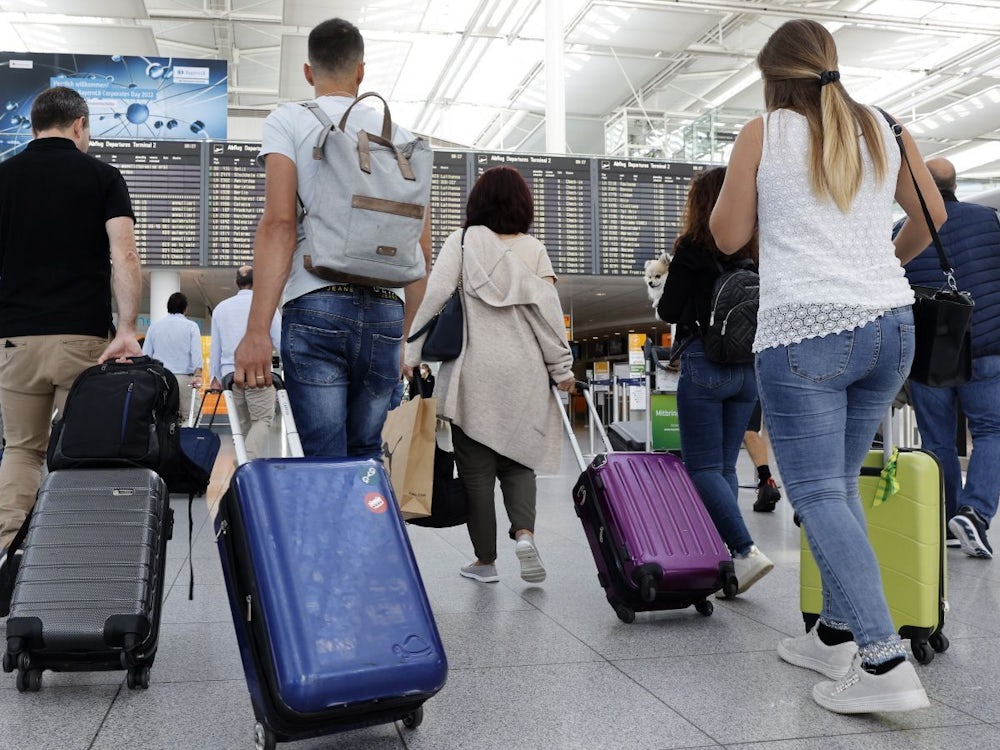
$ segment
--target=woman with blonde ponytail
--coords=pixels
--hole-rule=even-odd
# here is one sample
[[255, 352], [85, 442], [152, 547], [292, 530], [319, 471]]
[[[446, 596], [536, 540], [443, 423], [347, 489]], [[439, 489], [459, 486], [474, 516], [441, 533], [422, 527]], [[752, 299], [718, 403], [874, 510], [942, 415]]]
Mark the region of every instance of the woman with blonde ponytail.
[[[710, 227], [720, 251], [736, 252], [758, 231], [760, 302], [754, 350], [759, 393], [777, 465], [789, 499], [800, 519], [822, 576], [823, 606], [817, 625], [805, 636], [783, 639], [776, 650], [785, 662], [816, 671], [830, 679], [813, 687], [815, 702], [835, 713], [902, 711], [928, 706], [927, 696], [894, 628], [885, 599], [876, 558], [868, 540], [857, 480], [879, 423], [909, 372], [914, 345], [911, 291], [901, 266], [926, 248], [931, 238], [915, 190], [887, 121], [877, 109], [856, 103], [842, 86], [834, 38], [820, 23], [794, 19], [777, 28], [756, 58], [763, 77], [766, 114], [745, 124], [736, 141]], [[903, 128], [903, 142], [936, 227], [947, 219], [943, 202], [910, 134]], [[909, 217], [895, 238], [891, 239], [893, 199]]]

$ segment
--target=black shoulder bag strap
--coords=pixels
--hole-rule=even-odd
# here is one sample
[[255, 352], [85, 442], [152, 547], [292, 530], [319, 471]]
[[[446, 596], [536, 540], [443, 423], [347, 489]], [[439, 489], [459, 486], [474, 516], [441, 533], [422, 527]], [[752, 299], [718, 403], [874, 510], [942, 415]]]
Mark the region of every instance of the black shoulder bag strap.
[[907, 166], [916, 193], [936, 251], [941, 269], [951, 290], [957, 292], [958, 288], [954, 276], [954, 271], [945, 252], [936, 228], [931, 217], [924, 198], [916, 179], [902, 139], [902, 126], [890, 115], [879, 107], [880, 112], [889, 124], [899, 148], [902, 157]]

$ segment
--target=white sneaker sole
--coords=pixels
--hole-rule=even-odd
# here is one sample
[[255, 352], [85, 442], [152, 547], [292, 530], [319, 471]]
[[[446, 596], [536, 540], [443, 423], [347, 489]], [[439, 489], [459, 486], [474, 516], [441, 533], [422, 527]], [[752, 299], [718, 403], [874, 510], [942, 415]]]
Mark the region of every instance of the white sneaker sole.
[[478, 574], [460, 570], [460, 575], [463, 577], [485, 583], [494, 583], [499, 582], [499, 575], [491, 576], [483, 576]]
[[777, 647], [777, 651], [781, 659], [790, 664], [814, 671], [836, 681], [845, 677], [850, 670], [851, 661], [841, 668], [836, 667], [827, 662], [788, 650], [782, 640]]
[[520, 562], [521, 568], [521, 578], [525, 581], [531, 583], [539, 583], [545, 580], [547, 574], [545, 569], [542, 564], [536, 548], [531, 543], [518, 543], [515, 548], [515, 553]]
[[992, 559], [992, 555], [982, 542], [973, 523], [956, 515], [948, 523], [948, 527], [956, 537], [963, 552], [969, 556], [984, 559]]
[[856, 714], [909, 711], [929, 707], [930, 703], [926, 693], [923, 689], [907, 691], [900, 693], [855, 699], [834, 698], [827, 696], [823, 688], [833, 683], [821, 683], [813, 689], [813, 698], [818, 705], [832, 712], [842, 714]]

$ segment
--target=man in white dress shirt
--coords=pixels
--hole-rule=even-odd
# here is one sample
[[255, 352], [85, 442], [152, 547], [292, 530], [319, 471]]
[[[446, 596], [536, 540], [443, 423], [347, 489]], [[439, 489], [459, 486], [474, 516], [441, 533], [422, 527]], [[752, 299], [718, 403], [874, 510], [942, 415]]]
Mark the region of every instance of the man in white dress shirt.
[[197, 324], [185, 316], [189, 301], [183, 293], [175, 292], [167, 299], [167, 315], [151, 324], [146, 334], [142, 349], [143, 353], [162, 362], [165, 368], [176, 376], [180, 392], [180, 420], [186, 420], [190, 410], [194, 389], [201, 389], [203, 361], [200, 330]]
[[[238, 268], [236, 280], [238, 291], [235, 296], [225, 299], [217, 305], [212, 315], [210, 364], [211, 388], [220, 388], [223, 377], [234, 372], [234, 351], [245, 334], [253, 293], [253, 266], [246, 265]], [[266, 446], [268, 431], [273, 421], [275, 409], [275, 391], [273, 386], [245, 389], [234, 385], [232, 390], [240, 424], [244, 428], [246, 452], [250, 459], [262, 456]], [[273, 348], [280, 350], [281, 321], [279, 312], [275, 312], [270, 325], [270, 336]]]

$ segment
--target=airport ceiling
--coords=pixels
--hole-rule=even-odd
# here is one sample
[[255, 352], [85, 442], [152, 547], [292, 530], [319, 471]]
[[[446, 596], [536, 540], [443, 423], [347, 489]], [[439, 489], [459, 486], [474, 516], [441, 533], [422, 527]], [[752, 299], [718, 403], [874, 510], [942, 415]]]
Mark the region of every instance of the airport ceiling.
[[[1000, 183], [1000, 0], [561, 0], [564, 25], [564, 76], [567, 150], [582, 154], [606, 154], [606, 144], [631, 139], [631, 153], [680, 160], [722, 160], [741, 123], [762, 110], [762, 89], [754, 62], [757, 50], [777, 26], [790, 18], [809, 17], [824, 23], [833, 33], [839, 47], [842, 81], [857, 100], [882, 105], [911, 129], [925, 157], [944, 156], [954, 161], [962, 178], [985, 188]], [[440, 143], [486, 150], [545, 152], [546, 70], [546, 0], [0, 0], [0, 49], [10, 51], [61, 52], [225, 59], [229, 61], [228, 102], [230, 118], [252, 126], [278, 103], [311, 95], [302, 75], [308, 30], [326, 17], [341, 16], [359, 25], [366, 39], [366, 90], [377, 90], [392, 102], [394, 118]], [[597, 304], [597, 318], [624, 320], [649, 309], [638, 279], [599, 279], [607, 296], [595, 298], [592, 283], [570, 278], [560, 284], [565, 304], [583, 319]], [[203, 288], [214, 290], [231, 282], [229, 271], [217, 281], [211, 274]]]

